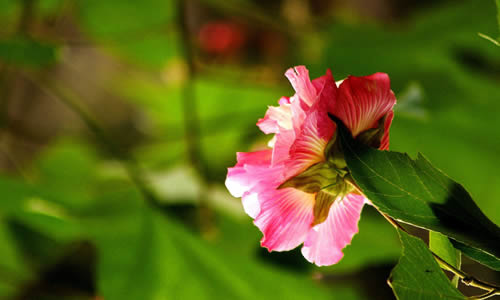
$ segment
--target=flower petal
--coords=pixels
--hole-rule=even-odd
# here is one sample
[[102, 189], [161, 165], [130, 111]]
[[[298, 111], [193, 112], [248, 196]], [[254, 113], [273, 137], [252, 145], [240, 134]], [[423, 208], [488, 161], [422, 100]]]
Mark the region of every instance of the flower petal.
[[295, 140], [290, 149], [290, 159], [285, 164], [286, 167], [284, 177], [288, 178], [297, 174], [303, 171], [314, 164], [325, 160], [324, 151], [333, 134], [335, 131], [336, 125], [331, 121], [326, 113], [326, 110], [314, 109], [307, 117], [304, 123], [299, 137]]
[[289, 100], [284, 97], [278, 101], [280, 105], [277, 107], [269, 106], [264, 118], [260, 119], [257, 123], [257, 125], [265, 134], [274, 133], [278, 133], [280, 130], [280, 128], [287, 129], [292, 129], [292, 113]]
[[313, 105], [316, 99], [317, 93], [315, 88], [310, 79], [308, 70], [303, 66], [298, 66], [288, 69], [285, 73], [285, 75], [289, 80], [300, 99], [302, 99], [309, 107]]
[[231, 194], [235, 197], [242, 197], [244, 193], [250, 191], [252, 187], [256, 185], [261, 180], [260, 176], [267, 171], [269, 171], [269, 167], [272, 153], [272, 149], [246, 153], [244, 152], [237, 152], [237, 164], [232, 168], [228, 168], [228, 173], [226, 179], [225, 184]]
[[351, 242], [352, 238], [358, 231], [358, 223], [362, 208], [365, 202], [364, 196], [350, 193], [341, 200], [337, 199], [331, 207], [326, 221], [313, 227], [309, 232], [301, 252], [307, 260], [319, 266], [331, 265], [337, 263], [343, 256], [342, 249]]
[[314, 194], [307, 193], [291, 188], [283, 188], [285, 189], [272, 190], [259, 194], [259, 199], [261, 208], [260, 213], [254, 221], [255, 225], [263, 232], [264, 236], [261, 241], [261, 245], [271, 251], [284, 251], [293, 249], [303, 243], [309, 230], [313, 217]]
[[388, 114], [385, 121], [384, 128], [384, 134], [381, 140], [381, 143], [379, 149], [382, 150], [389, 150], [389, 134], [390, 126], [391, 126], [394, 115], [394, 112], [391, 110]]
[[[322, 76], [312, 80], [312, 83], [315, 88], [317, 92], [317, 95], [321, 95], [326, 86], [327, 88], [333, 87], [335, 91], [337, 87], [337, 86], [334, 80], [332, 73], [330, 69], [327, 69], [326, 74]], [[333, 97], [336, 94], [332, 94]]]
[[343, 121], [350, 130], [354, 137], [365, 130], [377, 127], [379, 119], [391, 111], [396, 101], [394, 94], [390, 89], [390, 81], [388, 75], [384, 73], [376, 73], [372, 75], [361, 77], [350, 76], [342, 82], [338, 90], [337, 98], [335, 106], [331, 112]]
[[242, 203], [245, 213], [254, 219], [257, 217], [260, 212], [260, 205], [259, 200], [258, 193], [254, 192], [246, 192], [242, 197]]
[[282, 130], [275, 135], [273, 148], [272, 151], [272, 158], [271, 165], [274, 166], [281, 164], [289, 158], [290, 149], [295, 139], [295, 132], [292, 128], [291, 130]]

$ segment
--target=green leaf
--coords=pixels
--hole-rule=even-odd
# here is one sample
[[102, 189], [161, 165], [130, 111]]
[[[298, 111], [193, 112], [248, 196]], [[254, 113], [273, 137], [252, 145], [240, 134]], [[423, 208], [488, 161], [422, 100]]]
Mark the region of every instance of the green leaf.
[[457, 241], [451, 240], [454, 247], [470, 258], [476, 261], [497, 271], [500, 271], [500, 260], [494, 256], [487, 253], [466, 245]]
[[57, 48], [53, 45], [46, 44], [24, 37], [19, 36], [9, 39], [0, 41], [0, 61], [1, 61], [19, 66], [28, 67], [42, 67], [47, 66], [55, 62], [57, 58]]
[[466, 299], [456, 288], [451, 285], [449, 280], [443, 272], [426, 246], [421, 240], [402, 231], [398, 230], [403, 249], [401, 258], [396, 266], [392, 271], [389, 279], [389, 283], [395, 294], [398, 299], [403, 300], [407, 299], [411, 300], [420, 299], [430, 300], [435, 299]]
[[415, 161], [406, 154], [389, 151], [380, 151], [366, 146], [353, 139], [347, 128], [338, 119], [337, 123], [342, 141], [342, 145], [348, 167], [355, 181], [364, 193], [379, 210], [400, 221], [430, 230], [439, 232], [456, 240], [483, 251], [498, 258], [500, 257], [500, 228], [486, 217], [461, 185], [451, 179], [430, 164], [420, 153]]
[[[420, 10], [414, 10], [405, 23], [409, 25], [402, 31], [396, 30], [396, 26], [366, 26], [359, 24], [342, 24], [342, 20], [329, 26], [321, 26], [327, 30], [321, 38], [324, 44], [322, 59], [307, 57], [295, 52], [296, 60], [309, 67], [312, 78], [324, 74], [325, 66], [331, 66], [334, 77], [339, 80], [350, 74], [359, 76], [379, 72], [387, 72], [391, 78], [391, 86], [398, 98], [411, 81], [416, 81], [423, 88], [424, 96], [422, 107], [427, 113], [427, 119], [419, 119], [407, 114], [396, 113], [391, 130], [391, 149], [414, 154], [418, 150], [458, 182], [464, 183], [476, 202], [490, 219], [500, 225], [500, 174], [492, 161], [496, 161], [500, 150], [500, 119], [495, 117], [500, 110], [500, 102], [491, 99], [499, 99], [498, 83], [494, 78], [500, 58], [500, 49], [477, 37], [478, 31], [497, 38], [497, 25], [495, 1], [465, 0], [449, 5], [445, 3], [429, 6]], [[484, 68], [478, 68], [476, 63], [466, 63], [467, 59], [483, 60]], [[466, 157], [468, 162], [461, 163]], [[339, 43], [346, 47], [338, 47]]]
[[[460, 252], [455, 249], [449, 239], [445, 236], [437, 232], [429, 231], [429, 248], [437, 255], [443, 259], [448, 263], [458, 269], [462, 268], [461, 267], [461, 256]], [[458, 285], [459, 277], [454, 275], [452, 282], [455, 287], [459, 286]]]

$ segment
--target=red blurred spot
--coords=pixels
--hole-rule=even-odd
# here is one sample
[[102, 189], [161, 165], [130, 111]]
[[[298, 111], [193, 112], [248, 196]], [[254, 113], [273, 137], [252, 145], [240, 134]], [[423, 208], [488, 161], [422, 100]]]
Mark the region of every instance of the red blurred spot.
[[240, 25], [226, 21], [215, 21], [213, 22], [208, 22], [202, 26], [199, 32], [198, 38], [201, 48], [208, 53], [217, 54], [227, 54], [225, 55], [233, 54], [241, 48], [245, 42], [246, 36], [243, 29]]

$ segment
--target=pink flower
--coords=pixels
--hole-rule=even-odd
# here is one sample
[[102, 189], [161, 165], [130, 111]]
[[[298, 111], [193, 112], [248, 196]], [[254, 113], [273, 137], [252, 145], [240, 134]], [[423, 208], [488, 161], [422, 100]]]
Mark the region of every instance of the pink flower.
[[392, 108], [397, 100], [390, 88], [388, 74], [380, 73], [362, 77], [351, 76], [336, 84], [330, 71], [323, 76], [311, 81], [307, 69], [303, 66], [298, 66], [285, 73], [296, 92], [291, 98], [284, 97], [279, 100], [279, 106], [269, 108], [265, 116], [256, 123], [265, 134], [275, 134], [269, 143], [270, 149], [247, 153], [237, 153], [237, 164], [228, 170], [226, 185], [233, 196], [241, 197], [245, 212], [254, 219], [254, 223], [264, 233], [260, 244], [270, 251], [287, 251], [303, 244], [302, 253], [307, 260], [320, 266], [335, 264], [343, 257], [342, 249], [351, 242], [352, 236], [358, 232], [358, 223], [363, 205], [368, 202], [352, 184], [336, 135], [336, 124], [328, 117], [329, 112], [343, 121], [354, 137], [372, 146], [386, 150], [389, 145], [389, 130], [393, 116]]

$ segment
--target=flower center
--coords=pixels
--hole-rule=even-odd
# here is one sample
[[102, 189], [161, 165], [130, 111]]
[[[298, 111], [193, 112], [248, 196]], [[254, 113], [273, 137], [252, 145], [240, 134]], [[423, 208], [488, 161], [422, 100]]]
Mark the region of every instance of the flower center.
[[341, 152], [339, 143], [335, 133], [325, 149], [325, 161], [317, 163], [311, 166], [304, 171], [281, 184], [278, 188], [284, 188], [291, 187], [309, 193], [315, 194], [315, 202], [313, 211], [314, 215], [312, 226], [319, 224], [325, 221], [328, 215], [331, 205], [337, 200], [341, 201], [344, 196], [356, 190], [351, 182], [350, 175], [345, 162], [343, 153]]
[[[281, 184], [278, 188], [282, 188], [291, 187], [309, 193], [315, 194], [314, 215], [312, 226], [319, 224], [325, 221], [328, 216], [331, 205], [336, 201], [341, 201], [348, 194], [356, 191], [353, 180], [350, 174], [337, 135], [336, 131], [324, 151], [325, 161], [317, 163], [311, 166], [304, 171]], [[379, 119], [377, 127], [363, 131], [355, 138], [359, 141], [371, 147], [379, 148], [384, 132], [384, 126], [387, 115]]]

